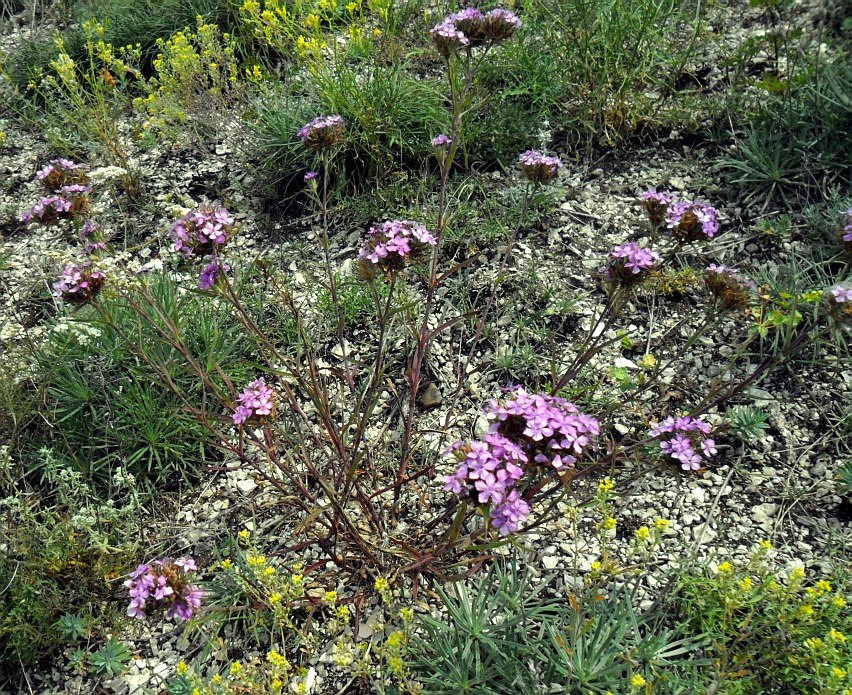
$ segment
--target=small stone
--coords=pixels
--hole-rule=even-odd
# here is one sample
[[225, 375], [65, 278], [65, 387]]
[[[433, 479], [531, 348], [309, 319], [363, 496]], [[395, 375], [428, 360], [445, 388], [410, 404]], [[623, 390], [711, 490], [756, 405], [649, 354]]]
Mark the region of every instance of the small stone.
[[259, 486], [254, 480], [250, 479], [243, 479], [236, 482], [236, 486], [239, 491], [246, 495], [250, 494]]
[[435, 384], [430, 382], [427, 386], [420, 398], [420, 402], [423, 408], [428, 409], [439, 406], [443, 402], [443, 398], [441, 392]]
[[549, 570], [552, 570], [556, 568], [558, 564], [558, 558], [555, 556], [543, 556], [542, 563], [545, 568]]

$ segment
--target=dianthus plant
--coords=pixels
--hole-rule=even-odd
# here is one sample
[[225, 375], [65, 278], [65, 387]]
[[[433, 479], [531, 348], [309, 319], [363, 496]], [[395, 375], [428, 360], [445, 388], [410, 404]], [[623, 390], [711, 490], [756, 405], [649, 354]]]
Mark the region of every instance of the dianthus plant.
[[504, 535], [515, 532], [530, 513], [529, 500], [522, 496], [521, 481], [527, 482], [527, 489], [539, 472], [573, 467], [586, 448], [599, 433], [599, 423], [593, 418], [580, 412], [575, 405], [563, 398], [542, 394], [530, 394], [518, 387], [506, 400], [492, 400], [484, 413], [492, 423], [484, 438], [470, 443], [458, 442], [451, 447], [450, 454], [459, 464], [455, 471], [445, 477], [445, 488], [465, 498], [469, 497], [481, 505], [490, 505], [491, 522]]
[[667, 457], [677, 463], [685, 470], [698, 470], [704, 467], [708, 460], [717, 453], [714, 440], [709, 436], [713, 430], [710, 425], [698, 417], [685, 416], [676, 418], [670, 417], [651, 427], [649, 435], [660, 442], [660, 451]]
[[192, 583], [192, 574], [198, 569], [192, 557], [178, 559], [167, 558], [140, 565], [123, 584], [127, 588], [131, 600], [126, 613], [129, 617], [146, 618], [149, 610], [165, 609], [167, 617], [177, 617], [183, 620], [188, 620], [201, 608], [204, 592], [200, 587]]

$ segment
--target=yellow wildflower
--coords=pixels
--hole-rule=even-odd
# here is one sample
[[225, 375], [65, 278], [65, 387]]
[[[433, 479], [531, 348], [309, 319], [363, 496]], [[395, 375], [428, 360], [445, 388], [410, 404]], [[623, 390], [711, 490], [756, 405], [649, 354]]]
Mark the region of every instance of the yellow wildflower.
[[847, 674], [846, 670], [836, 666], [832, 667], [832, 676], [837, 679], [842, 679], [846, 678]]
[[747, 576], [740, 580], [738, 585], [741, 590], [746, 591], [750, 591], [753, 587], [753, 582], [751, 578]]
[[224, 570], [228, 570], [232, 569], [233, 565], [233, 563], [231, 559], [226, 559], [222, 561], [221, 560], [220, 567]]
[[761, 540], [759, 544], [762, 549], [771, 549], [773, 546], [770, 540]]
[[630, 678], [631, 686], [636, 689], [641, 688], [647, 684], [647, 682], [641, 674], [636, 674]]
[[803, 567], [797, 567], [792, 570], [790, 577], [791, 580], [802, 580], [805, 576], [805, 571]]
[[238, 677], [244, 671], [244, 667], [240, 661], [234, 661], [230, 666], [229, 672], [231, 676]]
[[286, 657], [279, 652], [275, 650], [270, 650], [267, 655], [267, 659], [274, 667], [282, 669], [289, 669], [290, 665]]
[[829, 639], [838, 642], [845, 642], [847, 639], [845, 635], [841, 632], [833, 628], [831, 628], [828, 634]]
[[606, 494], [610, 492], [614, 489], [614, 481], [608, 477], [604, 477], [598, 484], [598, 491], [602, 493]]
[[727, 561], [723, 561], [718, 567], [718, 572], [726, 574], [733, 572], [733, 567], [731, 563]]
[[390, 585], [387, 579], [380, 576], [375, 581], [374, 586], [376, 590], [380, 592], [384, 592], [388, 590]]
[[211, 681], [212, 683], [217, 685], [221, 683], [222, 682], [222, 678], [220, 674], [216, 674], [212, 677]]
[[185, 661], [180, 661], [177, 666], [176, 670], [179, 675], [183, 676], [187, 675], [189, 671], [189, 668]]
[[606, 530], [614, 530], [617, 525], [617, 519], [613, 517], [607, 517], [603, 523], [603, 528]]
[[670, 527], [670, 520], [662, 518], [657, 518], [654, 522], [655, 529], [659, 531], [663, 531]]
[[337, 602], [338, 597], [337, 592], [332, 590], [333, 591], [326, 591], [323, 596], [323, 601], [326, 603], [333, 604]]
[[651, 353], [647, 353], [639, 360], [638, 364], [641, 368], [646, 369], [653, 369], [657, 364], [657, 360], [655, 356]]
[[246, 543], [249, 541], [251, 534], [249, 530], [243, 529], [238, 533], [238, 537], [241, 542]]
[[646, 526], [640, 526], [635, 532], [635, 536], [638, 540], [643, 541], [648, 540], [651, 535], [650, 529]]
[[825, 593], [831, 591], [832, 587], [829, 581], [825, 580], [819, 580], [816, 584], [817, 590], [821, 593]]
[[839, 608], [844, 608], [847, 604], [847, 603], [844, 597], [840, 595], [836, 595], [832, 600], [832, 605]]

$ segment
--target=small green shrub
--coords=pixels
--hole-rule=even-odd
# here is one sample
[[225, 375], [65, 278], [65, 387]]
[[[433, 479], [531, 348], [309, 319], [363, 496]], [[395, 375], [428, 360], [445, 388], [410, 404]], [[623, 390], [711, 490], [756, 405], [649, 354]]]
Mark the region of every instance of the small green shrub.
[[766, 560], [771, 544], [765, 541], [749, 562], [739, 567], [725, 560], [716, 569], [684, 575], [679, 579], [676, 594], [681, 618], [691, 631], [708, 635], [711, 654], [719, 665], [719, 679], [723, 686], [720, 692], [744, 695], [775, 692], [826, 695], [845, 692], [852, 684], [852, 613], [848, 610], [849, 592], [848, 580], [840, 570], [832, 577], [809, 581], [803, 568], [794, 569], [786, 580], [776, 574]]
[[149, 75], [155, 58], [160, 51], [158, 39], [167, 40], [176, 32], [190, 26], [196, 26], [196, 18], [200, 16], [207, 22], [220, 24], [225, 32], [229, 30], [230, 7], [228, 0], [83, 0], [79, 4], [78, 11], [82, 21], [93, 19], [108, 27], [103, 39], [117, 47], [139, 44], [143, 62], [143, 70]]
[[415, 640], [416, 671], [425, 693], [474, 693], [487, 694], [548, 692], [631, 693], [653, 688], [654, 693], [701, 692], [709, 679], [698, 670], [705, 663], [692, 654], [698, 643], [666, 628], [658, 613], [636, 611], [629, 591], [603, 596], [597, 591], [557, 598], [549, 596], [546, 581], [533, 586], [529, 575], [512, 564], [505, 566], [498, 563], [472, 588], [458, 582], [439, 592], [448, 617], [420, 616], [421, 635]]
[[63, 643], [72, 642], [89, 633], [91, 625], [107, 623], [115, 618], [110, 599], [117, 578], [128, 570], [136, 551], [138, 512], [130, 482], [123, 473], [114, 480], [113, 498], [107, 501], [98, 498], [82, 476], [70, 466], [61, 462], [47, 449], [38, 452], [45, 481], [43, 486], [34, 489], [24, 481], [21, 463], [12, 459], [6, 446], [0, 449], [0, 516], [0, 544], [4, 549], [0, 556], [0, 618], [0, 676], [18, 673], [21, 667], [49, 654]]

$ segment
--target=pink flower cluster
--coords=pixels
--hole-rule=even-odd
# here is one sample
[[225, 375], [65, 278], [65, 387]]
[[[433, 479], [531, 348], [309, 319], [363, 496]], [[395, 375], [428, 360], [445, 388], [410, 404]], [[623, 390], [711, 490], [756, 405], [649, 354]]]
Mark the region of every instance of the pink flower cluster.
[[51, 191], [55, 191], [69, 184], [80, 184], [85, 183], [86, 177], [80, 166], [76, 163], [68, 159], [61, 158], [53, 160], [36, 172], [36, 179], [40, 180], [47, 189]]
[[238, 405], [232, 417], [234, 424], [241, 424], [252, 418], [259, 418], [270, 415], [275, 407], [275, 395], [273, 389], [266, 385], [265, 379], [262, 377], [250, 383], [237, 397]]
[[101, 271], [92, 269], [90, 262], [79, 264], [70, 264], [66, 265], [59, 279], [53, 284], [54, 296], [58, 297], [70, 302], [78, 303], [90, 301], [100, 290], [106, 279], [106, 275]]
[[519, 155], [519, 167], [523, 175], [530, 180], [534, 182], [543, 184], [549, 182], [555, 178], [562, 164], [558, 157], [548, 156], [537, 150], [529, 150]]
[[633, 242], [618, 245], [610, 251], [612, 273], [618, 277], [623, 275], [644, 276], [659, 260], [659, 256], [655, 251], [641, 247]]
[[593, 418], [580, 412], [577, 407], [565, 399], [543, 394], [529, 394], [522, 388], [516, 388], [508, 400], [491, 400], [485, 414], [493, 422], [483, 439], [469, 443], [458, 442], [451, 447], [449, 452], [459, 464], [456, 470], [444, 478], [445, 489], [463, 497], [473, 496], [479, 504], [492, 504], [491, 521], [503, 536], [515, 532], [530, 512], [529, 505], [516, 486], [532, 463], [559, 470], [573, 466], [593, 437], [599, 434], [599, 423]]
[[340, 143], [345, 132], [345, 122], [342, 116], [338, 115], [318, 117], [302, 127], [297, 134], [305, 146], [314, 149], [327, 149]]
[[433, 137], [432, 144], [435, 147], [440, 147], [449, 146], [453, 141], [451, 137], [445, 134], [440, 134], [434, 138]]
[[711, 426], [699, 418], [688, 416], [677, 418], [669, 417], [660, 423], [654, 425], [650, 430], [650, 436], [659, 440], [662, 453], [680, 464], [683, 470], [697, 470], [701, 469], [705, 461], [717, 453], [714, 440], [708, 436], [711, 432]]
[[197, 210], [192, 210], [176, 221], [172, 227], [172, 233], [175, 245], [175, 250], [182, 255], [189, 258], [199, 255], [205, 255], [214, 254], [227, 243], [233, 231], [234, 219], [223, 206], [211, 207], [201, 205]]
[[711, 205], [695, 202], [676, 202], [668, 207], [666, 215], [667, 226], [675, 237], [684, 241], [693, 241], [713, 238], [719, 231], [720, 227], [717, 211]]
[[711, 264], [707, 266], [706, 271], [713, 274], [727, 277], [738, 282], [746, 287], [751, 291], [757, 291], [758, 287], [756, 283], [751, 279], [745, 276], [742, 272], [735, 268], [721, 264]]
[[737, 269], [720, 264], [710, 264], [705, 270], [705, 283], [709, 291], [721, 302], [722, 308], [728, 309], [739, 308], [744, 308], [750, 305], [752, 296], [758, 289], [757, 283], [746, 277]]
[[696, 241], [712, 238], [719, 232], [720, 226], [716, 209], [709, 205], [694, 201], [678, 201], [674, 195], [653, 189], [642, 193], [641, 197], [651, 222], [655, 225], [665, 224], [674, 237], [682, 241]]
[[467, 8], [449, 15], [431, 30], [433, 41], [438, 52], [446, 58], [462, 48], [472, 48], [487, 43], [496, 43], [510, 38], [522, 25], [521, 20], [513, 13], [504, 9], [495, 9], [484, 13], [476, 8]]
[[193, 558], [184, 558], [176, 560], [166, 558], [154, 562], [140, 565], [123, 584], [128, 588], [131, 601], [126, 614], [131, 617], [146, 618], [145, 609], [167, 607], [167, 617], [176, 616], [183, 620], [189, 620], [201, 607], [204, 591], [196, 585], [191, 583], [190, 573], [198, 570]]
[[642, 193], [641, 198], [651, 221], [655, 225], [660, 225], [665, 221], [667, 209], [674, 201], [674, 197], [670, 194], [651, 189]]
[[70, 217], [72, 206], [71, 201], [59, 195], [54, 195], [45, 197], [33, 205], [22, 217], [22, 221], [27, 223], [36, 220], [43, 222], [48, 224], [57, 220]]
[[212, 257], [202, 270], [199, 279], [199, 288], [202, 290], [210, 290], [230, 269], [230, 265], [216, 257]]
[[401, 270], [407, 261], [421, 253], [428, 246], [437, 246], [437, 240], [424, 225], [410, 220], [389, 220], [380, 225], [371, 227], [365, 245], [360, 254], [360, 258], [367, 260], [387, 271]]

